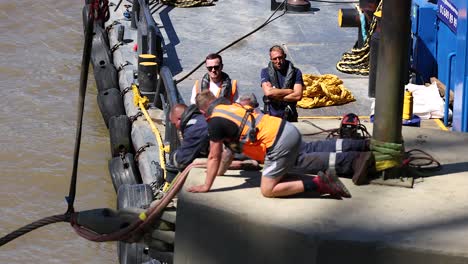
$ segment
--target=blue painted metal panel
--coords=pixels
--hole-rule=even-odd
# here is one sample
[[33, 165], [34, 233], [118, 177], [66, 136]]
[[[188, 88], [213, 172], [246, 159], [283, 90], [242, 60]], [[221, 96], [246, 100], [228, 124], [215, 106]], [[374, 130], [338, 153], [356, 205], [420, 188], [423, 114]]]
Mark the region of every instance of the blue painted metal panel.
[[437, 75], [437, 64], [436, 60], [437, 42], [437, 5], [430, 3], [426, 0], [412, 0], [412, 9], [411, 13], [412, 19], [411, 29], [412, 33], [412, 59], [411, 64], [412, 68], [416, 70], [418, 75], [416, 82], [420, 84], [429, 82], [429, 78]]
[[[449, 98], [449, 92], [454, 91], [453, 121], [452, 124], [453, 130], [458, 131], [468, 132], [468, 54], [467, 37], [468, 33], [467, 10], [468, 0], [437, 0], [437, 4], [433, 4], [426, 0], [412, 0], [412, 22], [411, 26], [412, 38], [412, 67], [417, 70], [426, 83], [430, 77], [435, 76], [448, 88], [446, 91], [446, 98]], [[444, 123], [448, 125], [448, 105], [446, 105]], [[417, 82], [422, 83], [421, 78], [417, 78]]]
[[[444, 23], [440, 22], [439, 24], [439, 28], [437, 32], [438, 43], [437, 44], [437, 59], [438, 71], [437, 75], [439, 80], [446, 85], [447, 89], [446, 91], [446, 95], [449, 95], [449, 91], [453, 91], [455, 74], [456, 54], [456, 46], [457, 38], [454, 32]], [[445, 105], [444, 124], [448, 126], [448, 104]]]
[[[437, 35], [437, 57], [438, 72], [437, 76], [440, 81], [445, 84], [447, 88], [446, 93], [446, 98], [449, 98], [449, 92], [453, 91], [454, 87], [456, 63], [457, 55], [456, 50], [457, 42], [456, 27], [454, 23], [453, 9], [455, 9], [455, 5], [447, 0], [438, 0], [437, 7], [438, 28]], [[445, 105], [444, 124], [448, 125], [449, 121], [448, 117], [449, 109], [448, 103]]]
[[458, 10], [457, 33], [456, 49], [457, 59], [457, 66], [455, 71], [454, 90], [453, 129], [456, 131], [468, 132], [468, 48], [467, 44], [468, 28], [468, 17], [467, 19], [468, 5], [467, 0], [458, 0], [453, 2], [456, 6]]

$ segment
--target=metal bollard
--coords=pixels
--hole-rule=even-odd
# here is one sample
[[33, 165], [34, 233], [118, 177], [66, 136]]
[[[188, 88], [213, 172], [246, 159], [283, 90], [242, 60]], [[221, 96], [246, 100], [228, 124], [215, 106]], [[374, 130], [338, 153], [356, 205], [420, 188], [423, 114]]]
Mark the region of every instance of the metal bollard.
[[146, 96], [149, 100], [151, 103], [154, 99], [156, 90], [157, 76], [157, 64], [158, 63], [154, 62], [144, 61], [146, 62], [140, 62], [138, 65], [138, 80], [140, 92], [142, 96]]

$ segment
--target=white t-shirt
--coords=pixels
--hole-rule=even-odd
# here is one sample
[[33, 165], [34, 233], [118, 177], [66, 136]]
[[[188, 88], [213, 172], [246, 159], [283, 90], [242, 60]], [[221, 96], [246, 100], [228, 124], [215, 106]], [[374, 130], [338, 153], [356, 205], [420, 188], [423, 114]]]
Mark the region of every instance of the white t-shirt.
[[[222, 92], [222, 88], [218, 87], [222, 84], [221, 82], [215, 83], [211, 81], [210, 80], [209, 90], [217, 97], [219, 97], [220, 96]], [[195, 104], [195, 98], [197, 94], [196, 87], [196, 85], [194, 85], [192, 89], [192, 92], [190, 102], [191, 104]], [[235, 102], [237, 101], [239, 96], [238, 95], [239, 87], [238, 82], [237, 82], [233, 100]], [[200, 81], [198, 84], [200, 90], [201, 85]]]

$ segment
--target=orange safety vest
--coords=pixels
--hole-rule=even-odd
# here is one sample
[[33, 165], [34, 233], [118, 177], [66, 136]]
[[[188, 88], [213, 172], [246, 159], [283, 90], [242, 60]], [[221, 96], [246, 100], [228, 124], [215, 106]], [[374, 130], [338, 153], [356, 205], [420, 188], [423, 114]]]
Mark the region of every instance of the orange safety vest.
[[[263, 163], [267, 151], [274, 143], [279, 130], [282, 123], [282, 119], [261, 113], [257, 111], [252, 111], [251, 113], [247, 113], [249, 115], [240, 135], [239, 142], [241, 144], [242, 152], [251, 158]], [[245, 108], [238, 104], [225, 105], [222, 104], [215, 106], [209, 118], [220, 117], [230, 120], [240, 127], [244, 116], [246, 116], [247, 109], [253, 109], [247, 105]], [[252, 139], [249, 135], [251, 132], [253, 128], [256, 138]]]
[[[226, 98], [232, 103], [234, 103], [234, 97], [236, 93], [237, 87], [237, 80], [232, 80], [231, 93], [230, 98]], [[199, 86], [199, 82], [200, 81], [196, 80], [195, 85], [196, 94], [197, 94], [201, 92], [201, 87]], [[222, 82], [217, 93], [216, 95], [215, 93], [216, 98], [219, 98], [220, 95], [222, 90]]]

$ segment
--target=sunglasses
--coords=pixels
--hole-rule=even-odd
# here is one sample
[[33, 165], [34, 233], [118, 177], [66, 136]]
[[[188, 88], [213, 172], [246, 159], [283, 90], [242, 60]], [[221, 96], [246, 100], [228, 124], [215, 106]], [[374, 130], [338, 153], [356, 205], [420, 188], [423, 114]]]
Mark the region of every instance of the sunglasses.
[[209, 69], [207, 70], [211, 72], [213, 69], [217, 71], [219, 70], [221, 66], [220, 65], [216, 65], [214, 66], [208, 66], [205, 68]]

